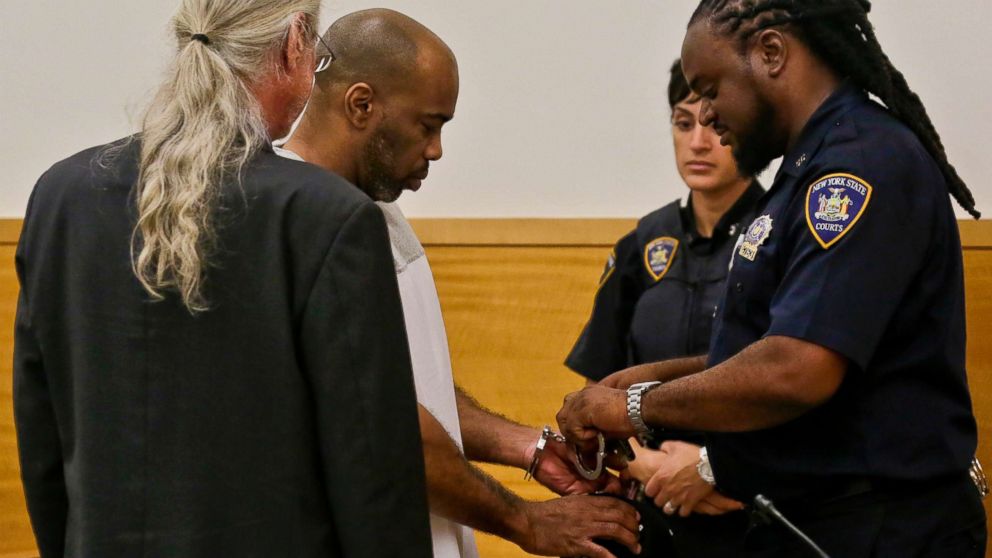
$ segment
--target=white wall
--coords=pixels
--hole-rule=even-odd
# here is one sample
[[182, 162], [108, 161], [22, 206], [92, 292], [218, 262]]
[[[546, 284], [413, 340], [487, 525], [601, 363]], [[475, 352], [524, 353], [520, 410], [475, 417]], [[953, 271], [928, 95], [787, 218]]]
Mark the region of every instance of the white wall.
[[[422, 192], [404, 196], [403, 205], [411, 216], [497, 217], [502, 216], [596, 217], [637, 216], [683, 193], [671, 155], [665, 96], [668, 66], [678, 53], [684, 28], [696, 0], [385, 0], [375, 3], [356, 0], [325, 1], [324, 26], [343, 13], [372, 6], [394, 7], [424, 22], [449, 43], [459, 58], [463, 86], [456, 119], [445, 129], [445, 158], [434, 166]], [[4, 179], [0, 191], [0, 216], [21, 216], [34, 181], [53, 162], [83, 148], [129, 134], [171, 51], [166, 24], [177, 0], [1, 0], [0, 9], [0, 153]], [[961, 174], [975, 192], [980, 206], [992, 216], [992, 159], [982, 138], [992, 121], [992, 64], [988, 62], [987, 26], [992, 17], [990, 0], [953, 0], [936, 4], [925, 0], [876, 0], [873, 18], [884, 47], [926, 103]]]

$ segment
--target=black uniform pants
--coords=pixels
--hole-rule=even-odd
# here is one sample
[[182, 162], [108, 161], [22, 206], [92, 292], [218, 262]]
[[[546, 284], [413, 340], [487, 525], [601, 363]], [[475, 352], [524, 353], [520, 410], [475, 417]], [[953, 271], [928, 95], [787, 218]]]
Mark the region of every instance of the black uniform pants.
[[[984, 558], [987, 538], [985, 512], [975, 486], [966, 474], [950, 479], [927, 483], [873, 483], [870, 490], [816, 504], [807, 503], [802, 506], [778, 506], [789, 519], [808, 535], [832, 558]], [[817, 556], [790, 532], [778, 524], [753, 526], [745, 535], [743, 549], [737, 556], [749, 558], [797, 558]]]

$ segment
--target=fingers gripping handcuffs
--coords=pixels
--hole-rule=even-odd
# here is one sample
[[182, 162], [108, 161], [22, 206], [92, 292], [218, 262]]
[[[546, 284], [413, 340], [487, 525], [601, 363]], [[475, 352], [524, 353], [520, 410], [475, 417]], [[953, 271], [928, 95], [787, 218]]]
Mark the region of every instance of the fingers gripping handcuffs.
[[594, 480], [599, 479], [603, 472], [604, 462], [606, 455], [606, 441], [603, 433], [597, 434], [598, 448], [596, 454], [596, 463], [594, 468], [590, 469], [584, 464], [578, 446], [573, 449], [573, 461], [579, 474], [587, 480]]
[[[578, 447], [573, 447], [572, 460], [579, 475], [587, 480], [593, 481], [599, 479], [604, 472], [605, 460], [609, 452], [604, 435], [600, 433], [597, 437], [598, 446], [595, 459], [597, 463], [591, 468], [584, 462]], [[551, 429], [547, 424], [543, 429], [535, 447], [534, 455], [524, 477], [525, 481], [532, 479], [536, 473], [549, 439], [561, 443], [566, 443], [565, 437]], [[628, 460], [633, 460], [633, 452], [625, 440], [614, 440], [615, 446], [612, 451]]]

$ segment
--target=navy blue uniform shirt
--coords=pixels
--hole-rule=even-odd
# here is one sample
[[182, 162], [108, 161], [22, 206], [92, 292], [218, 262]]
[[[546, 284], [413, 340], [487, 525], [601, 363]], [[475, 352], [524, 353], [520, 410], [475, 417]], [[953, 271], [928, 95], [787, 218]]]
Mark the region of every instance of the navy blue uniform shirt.
[[708, 436], [709, 454], [720, 490], [746, 502], [757, 493], [785, 499], [806, 496], [847, 475], [897, 480], [925, 480], [965, 471], [976, 448], [976, 430], [965, 373], [965, 320], [962, 255], [957, 225], [944, 179], [935, 161], [909, 129], [854, 86], [846, 83], [818, 108], [784, 162], [755, 219], [735, 249], [724, 298], [720, 306], [708, 363], [716, 366], [765, 336], [788, 336], [826, 347], [848, 358], [850, 364], [840, 389], [827, 403], [786, 424], [763, 431]]
[[565, 362], [569, 368], [595, 381], [629, 366], [679, 357], [705, 354], [708, 350], [716, 307], [723, 292], [731, 250], [739, 233], [754, 217], [757, 203], [764, 190], [756, 180], [720, 219], [709, 239], [698, 234], [691, 203], [683, 208], [677, 200], [643, 217], [635, 230], [618, 241], [606, 265], [590, 319]]

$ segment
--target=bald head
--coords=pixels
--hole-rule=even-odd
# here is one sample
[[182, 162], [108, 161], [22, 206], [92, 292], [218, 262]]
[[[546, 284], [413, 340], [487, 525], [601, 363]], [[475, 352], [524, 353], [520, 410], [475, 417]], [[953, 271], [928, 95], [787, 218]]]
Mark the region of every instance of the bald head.
[[[449, 63], [452, 70], [456, 68], [455, 55], [442, 40], [426, 27], [406, 15], [387, 9], [370, 9], [351, 13], [335, 21], [323, 35], [323, 39], [332, 52], [335, 59], [326, 70], [317, 74], [317, 84], [320, 91], [329, 91], [341, 86], [347, 87], [355, 83], [364, 82], [378, 89], [387, 90], [413, 86], [420, 81], [419, 73], [426, 67]], [[327, 53], [324, 45], [318, 45], [318, 54]]]
[[323, 36], [327, 46], [318, 46], [318, 56], [330, 48], [334, 58], [324, 70], [318, 72], [313, 97], [296, 133], [286, 146], [304, 158], [344, 177], [376, 200], [393, 201], [405, 190], [417, 190], [427, 177], [429, 164], [442, 158], [441, 129], [454, 116], [459, 87], [458, 69], [453, 53], [433, 32], [407, 16], [391, 10], [375, 9], [353, 13], [337, 20]]

